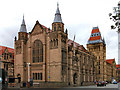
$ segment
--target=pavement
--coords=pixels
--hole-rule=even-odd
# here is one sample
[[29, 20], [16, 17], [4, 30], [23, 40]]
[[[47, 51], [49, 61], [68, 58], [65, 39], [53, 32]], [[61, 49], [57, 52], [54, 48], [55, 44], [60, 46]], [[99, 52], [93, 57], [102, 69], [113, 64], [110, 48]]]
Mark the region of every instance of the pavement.
[[68, 90], [72, 89], [85, 90], [89, 90], [91, 87], [91, 90], [105, 90], [103, 89], [107, 90], [120, 90], [120, 88], [118, 89], [118, 86], [120, 86], [120, 83], [117, 84], [108, 84], [105, 86], [101, 86], [97, 87], [97, 85], [85, 86], [74, 87], [70, 87], [56, 88], [31, 88], [33, 87], [27, 88], [28, 87], [22, 88], [17, 88], [13, 87], [5, 89], [1, 89], [4, 90], [41, 90], [42, 89], [47, 90], [51, 90], [49, 89], [54, 90], [54, 89], [57, 90], [55, 89], [59, 90], [57, 89], [62, 90], [60, 89], [65, 90], [70, 89]]

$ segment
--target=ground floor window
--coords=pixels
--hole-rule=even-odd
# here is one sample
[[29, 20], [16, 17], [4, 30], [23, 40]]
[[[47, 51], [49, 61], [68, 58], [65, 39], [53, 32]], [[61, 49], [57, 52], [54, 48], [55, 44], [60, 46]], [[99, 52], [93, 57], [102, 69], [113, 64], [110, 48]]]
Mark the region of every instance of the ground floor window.
[[42, 80], [42, 76], [43, 78], [42, 74], [43, 73], [33, 73], [33, 80]]

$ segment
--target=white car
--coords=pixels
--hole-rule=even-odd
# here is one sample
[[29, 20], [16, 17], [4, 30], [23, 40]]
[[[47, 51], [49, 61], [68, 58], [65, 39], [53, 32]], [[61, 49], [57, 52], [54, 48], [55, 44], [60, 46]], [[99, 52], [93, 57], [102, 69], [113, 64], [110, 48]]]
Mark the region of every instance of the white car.
[[2, 78], [0, 76], [0, 83], [2, 83]]

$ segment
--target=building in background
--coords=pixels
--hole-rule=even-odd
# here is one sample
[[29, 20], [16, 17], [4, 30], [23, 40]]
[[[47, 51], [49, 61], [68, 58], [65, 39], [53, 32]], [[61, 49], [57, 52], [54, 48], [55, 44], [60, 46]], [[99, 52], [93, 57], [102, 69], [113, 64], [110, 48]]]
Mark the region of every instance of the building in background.
[[120, 64], [118, 64], [116, 65], [117, 77], [117, 82], [120, 82]]
[[44, 86], [50, 87], [54, 87], [61, 86], [59, 87], [70, 85], [70, 86], [87, 85], [93, 84], [93, 83], [95, 79], [95, 72], [94, 61], [96, 60], [96, 56], [95, 56], [91, 53], [90, 53], [81, 45], [80, 45], [73, 41], [68, 39], [68, 29], [64, 30], [64, 24], [62, 20], [58, 5], [57, 4], [57, 9], [56, 11], [54, 20], [52, 24], [52, 29], [50, 29], [44, 26], [37, 21], [31, 32], [27, 33], [26, 25], [25, 24], [24, 17], [21, 25], [20, 30], [18, 33], [18, 40], [15, 36], [15, 51], [14, 72], [15, 78], [19, 78], [19, 80], [16, 80], [16, 83], [21, 83], [30, 82], [30, 80], [33, 80], [33, 84], [34, 86], [40, 84], [41, 87], [46, 87]]
[[5, 74], [2, 75], [5, 79], [6, 77], [8, 82], [8, 79], [11, 80], [11, 79], [8, 78], [15, 78], [14, 77], [14, 49], [8, 47], [2, 46], [0, 46], [0, 59], [2, 72]]
[[[95, 55], [91, 53], [86, 50], [83, 45], [81, 45], [69, 39], [68, 42], [68, 82], [73, 85], [76, 84], [79, 86], [82, 85], [89, 85], [94, 84], [94, 82], [96, 78], [95, 66], [94, 64], [96, 60], [96, 56], [93, 56]], [[75, 53], [74, 51], [75, 49]]]
[[95, 61], [96, 75], [96, 81], [107, 81], [111, 82], [114, 78], [116, 81], [116, 64], [115, 59], [107, 59], [106, 61], [106, 44], [104, 38], [102, 38], [100, 31], [98, 27], [94, 27], [91, 33], [91, 35], [88, 41], [87, 46], [87, 50], [92, 53], [97, 57], [97, 60]]
[[107, 59], [106, 62], [106, 67], [107, 71], [106, 69], [107, 73], [107, 81], [111, 82], [113, 80], [117, 80], [117, 76], [115, 75], [117, 75], [116, 70], [116, 64], [115, 59]]
[[90, 37], [87, 44], [87, 50], [92, 53], [97, 57], [97, 60], [95, 61], [96, 73], [96, 81], [100, 81], [98, 80], [102, 81], [106, 81], [107, 79], [107, 77], [106, 72], [107, 74], [106, 69], [106, 60], [105, 62], [106, 58], [106, 44], [104, 38], [102, 38], [100, 31], [98, 27], [94, 27], [92, 30]]

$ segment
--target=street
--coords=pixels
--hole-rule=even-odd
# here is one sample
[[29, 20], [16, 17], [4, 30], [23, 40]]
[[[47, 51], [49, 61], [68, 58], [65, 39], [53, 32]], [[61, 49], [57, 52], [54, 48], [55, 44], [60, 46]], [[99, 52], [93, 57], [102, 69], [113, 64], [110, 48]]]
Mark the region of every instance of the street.
[[86, 86], [74, 87], [77, 88], [118, 88], [118, 84], [108, 84], [105, 86], [98, 86], [96, 85]]
[[[96, 90], [96, 88], [100, 89], [100, 90], [104, 88], [106, 88], [106, 90], [107, 90], [108, 87], [110, 89], [108, 90], [113, 90], [114, 87], [114, 90], [119, 90], [120, 90], [120, 89], [118, 89], [118, 85], [120, 86], [120, 82], [119, 84], [107, 84], [106, 86], [99, 86], [97, 87], [96, 85], [86, 86], [72, 87], [68, 87], [60, 88], [61, 90], [72, 89], [73, 87], [73, 89], [77, 88], [75, 89], [80, 88], [82, 88], [79, 90], [85, 89], [83, 88], [87, 88], [85, 90], [88, 88], [93, 88], [93, 90], [95, 89]], [[37, 89], [35, 90], [46, 89], [44, 90], [49, 89], [51, 89], [49, 88], [44, 89], [46, 88], [9, 88], [6, 90], [32, 90]], [[53, 90], [54, 89], [56, 88], [51, 88]]]

